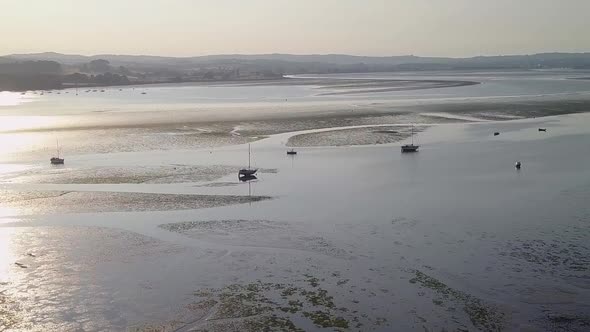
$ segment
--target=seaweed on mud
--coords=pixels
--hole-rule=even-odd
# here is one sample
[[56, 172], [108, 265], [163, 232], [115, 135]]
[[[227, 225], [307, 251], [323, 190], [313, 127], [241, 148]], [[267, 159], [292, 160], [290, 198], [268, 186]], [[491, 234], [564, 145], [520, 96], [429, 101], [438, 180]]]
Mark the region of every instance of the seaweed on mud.
[[319, 289], [317, 292], [313, 291], [309, 291], [305, 292], [305, 297], [309, 303], [313, 304], [315, 306], [323, 306], [327, 308], [334, 308], [335, 306], [332, 296], [328, 295], [327, 291], [323, 289]]
[[349, 323], [346, 319], [332, 315], [329, 312], [319, 311], [320, 310], [312, 312], [304, 312], [303, 315], [308, 318], [310, 318], [315, 325], [325, 328], [333, 327], [340, 328], [349, 328]]
[[338, 286], [341, 286], [347, 283], [348, 283], [349, 279], [341, 279], [343, 280], [338, 280], [337, 283]]
[[265, 220], [205, 220], [201, 221], [179, 222], [159, 225], [158, 227], [172, 232], [181, 233], [185, 233], [191, 231], [209, 232], [213, 231], [222, 232], [228, 232], [230, 231], [235, 232], [239, 231], [243, 232], [250, 231], [257, 231], [261, 229], [277, 229], [279, 228], [278, 224]]
[[232, 285], [225, 288], [219, 296], [219, 308], [214, 317], [217, 318], [230, 318], [255, 316], [273, 310], [268, 304], [272, 302], [262, 294], [260, 285], [252, 283], [240, 288], [236, 285]]
[[260, 320], [247, 320], [244, 325], [244, 331], [278, 331], [299, 332], [303, 332], [304, 330], [298, 327], [289, 319], [284, 317], [280, 317], [275, 315], [271, 315]]
[[[454, 289], [448, 286], [442, 282], [416, 269], [414, 278], [410, 279], [409, 283], [417, 284], [435, 291], [447, 298], [462, 303], [464, 312], [468, 315], [473, 325], [481, 330], [490, 331], [498, 331], [502, 330], [505, 317], [503, 313], [492, 307], [487, 305], [481, 300], [470, 295]], [[442, 300], [440, 304], [434, 303], [438, 305], [442, 304]]]
[[198, 331], [222, 331], [227, 329], [245, 331], [304, 331], [293, 322], [308, 320], [319, 328], [348, 329], [350, 319], [358, 328], [372, 322], [375, 326], [388, 325], [387, 320], [383, 318], [372, 319], [364, 313], [361, 319], [356, 311], [352, 311], [345, 307], [336, 307], [333, 296], [329, 294], [327, 290], [319, 287], [322, 280], [306, 274], [306, 277], [295, 284], [280, 284], [257, 282], [245, 284], [232, 284], [220, 289], [207, 289], [195, 292], [197, 297], [205, 298], [191, 305], [200, 312], [209, 311], [208, 318]]
[[549, 314], [545, 319], [545, 327], [547, 330], [569, 332], [587, 331], [590, 330], [590, 315], [566, 314]]
[[306, 282], [307, 282], [313, 287], [317, 287], [319, 284], [319, 279], [310, 275], [306, 275], [308, 274], [304, 275], [306, 278]]
[[288, 305], [288, 306], [279, 308], [284, 312], [296, 313], [302, 310], [304, 303], [298, 300], [289, 300]]
[[377, 317], [375, 321], [375, 325], [379, 326], [384, 325], [387, 321], [387, 319], [382, 317]]
[[204, 300], [199, 302], [193, 303], [188, 305], [188, 309], [195, 311], [198, 310], [209, 310], [219, 303], [215, 300], [211, 298], [208, 298]]
[[283, 298], [285, 298], [289, 296], [291, 296], [297, 293], [298, 289], [294, 287], [286, 287], [281, 294]]
[[538, 266], [537, 272], [553, 272], [562, 273], [566, 271], [570, 273], [583, 272], [587, 272], [590, 268], [590, 248], [580, 243], [564, 243], [558, 239], [547, 241], [541, 239], [527, 240], [509, 242], [507, 245], [509, 252], [502, 252], [501, 255], [519, 259]]

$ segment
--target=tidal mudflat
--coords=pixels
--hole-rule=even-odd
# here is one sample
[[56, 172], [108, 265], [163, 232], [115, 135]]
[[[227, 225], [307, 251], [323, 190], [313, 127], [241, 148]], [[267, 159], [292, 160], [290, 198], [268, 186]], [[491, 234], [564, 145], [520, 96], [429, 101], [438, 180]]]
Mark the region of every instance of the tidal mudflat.
[[[73, 142], [59, 138], [67, 162], [62, 168], [47, 165], [57, 137], [68, 130], [45, 131], [46, 140], [37, 141], [39, 131], [3, 132], [28, 139], [12, 140], [10, 157], [0, 166], [0, 331], [99, 331], [103, 330], [170, 331], [349, 330], [353, 331], [532, 330], [586, 331], [590, 323], [588, 283], [590, 166], [590, 117], [583, 112], [585, 80], [504, 80], [499, 78], [468, 86], [387, 92], [389, 100], [378, 93], [310, 97], [325, 89], [315, 86], [285, 86], [271, 103], [278, 117], [249, 112], [257, 96], [215, 109], [228, 116], [242, 102], [244, 120], [198, 122], [203, 114], [169, 111], [183, 119], [191, 118], [194, 122], [158, 124], [146, 114], [160, 111], [138, 107], [156, 124], [148, 129], [117, 128], [116, 144], [107, 150], [109, 126], [99, 134], [89, 129], [89, 138]], [[167, 94], [204, 93], [205, 86], [170, 91], [171, 87], [152, 87], [151, 101], [165, 101]], [[256, 180], [241, 181], [235, 172], [248, 164], [248, 141], [252, 152], [251, 165], [260, 169]], [[120, 112], [130, 119], [139, 115], [117, 109], [89, 115], [80, 107], [77, 117], [111, 122], [110, 114]], [[399, 145], [409, 142], [413, 123], [419, 153], [400, 154]], [[255, 94], [257, 87], [212, 87], [211, 94], [247, 92]], [[297, 106], [281, 108], [286, 92], [304, 94]], [[91, 106], [129, 102], [123, 90], [119, 97]], [[190, 132], [191, 141], [168, 139]], [[286, 156], [288, 145], [296, 146], [297, 156]], [[209, 138], [210, 134], [224, 137], [223, 143]], [[33, 103], [15, 111], [31, 112]], [[520, 171], [514, 168], [515, 161], [523, 162]]]

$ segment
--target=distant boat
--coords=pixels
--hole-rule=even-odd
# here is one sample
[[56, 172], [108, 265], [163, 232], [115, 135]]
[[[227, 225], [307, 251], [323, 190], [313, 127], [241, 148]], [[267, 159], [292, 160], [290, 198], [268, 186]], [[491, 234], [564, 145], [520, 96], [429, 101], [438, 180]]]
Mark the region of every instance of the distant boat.
[[541, 132], [545, 132], [548, 130], [545, 128], [539, 128], [538, 131]]
[[254, 176], [256, 173], [258, 169], [254, 168], [251, 168], [251, 151], [250, 144], [248, 144], [248, 157], [249, 161], [248, 168], [244, 168], [239, 170], [238, 175], [239, 177], [246, 176]]
[[57, 156], [50, 159], [50, 163], [53, 165], [59, 165], [64, 164], [64, 158], [61, 158], [60, 155], [59, 143], [56, 139], [56, 150]]
[[145, 92], [140, 93], [143, 95], [144, 95], [147, 93]]
[[501, 134], [498, 132], [494, 132], [494, 136], [497, 136]]
[[414, 126], [412, 124], [411, 133], [411, 140], [412, 138], [411, 144], [402, 145], [401, 147], [401, 151], [402, 153], [411, 152], [417, 152], [419, 147], [419, 145], [414, 145], [413, 136], [414, 135], [413, 130]]
[[287, 151], [287, 155], [296, 155], [297, 153], [298, 152], [293, 149], [291, 149]]

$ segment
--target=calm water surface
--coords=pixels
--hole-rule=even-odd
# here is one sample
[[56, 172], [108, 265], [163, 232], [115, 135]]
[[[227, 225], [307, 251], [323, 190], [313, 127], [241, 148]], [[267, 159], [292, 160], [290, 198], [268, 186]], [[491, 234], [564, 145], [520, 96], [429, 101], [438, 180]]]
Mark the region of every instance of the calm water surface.
[[[475, 303], [494, 313], [502, 313], [501, 326], [506, 330], [553, 328], [559, 319], [567, 319], [569, 329], [583, 331], [590, 303], [589, 255], [590, 191], [590, 117], [584, 114], [511, 121], [433, 125], [415, 138], [421, 146], [419, 154], [400, 154], [398, 143], [373, 146], [300, 148], [297, 157], [285, 156], [285, 142], [293, 133], [275, 135], [252, 144], [253, 165], [262, 169], [256, 182], [240, 183], [232, 172], [210, 181], [186, 181], [178, 183], [60, 184], [11, 181], [15, 175], [42, 175], [56, 172], [44, 161], [4, 164], [1, 191], [127, 192], [212, 195], [269, 195], [274, 199], [255, 203], [191, 210], [79, 213], [43, 213], [43, 208], [60, 201], [40, 197], [29, 201], [42, 211], [34, 215], [7, 203], [0, 210], [0, 280], [8, 325], [15, 330], [118, 330], [152, 323], [165, 325], [180, 319], [187, 329], [200, 329], [203, 322], [186, 312], [197, 290], [261, 281], [276, 284], [299, 283], [310, 275], [318, 278], [321, 288], [328, 290], [337, 306], [349, 309], [337, 312], [351, 322], [361, 316], [364, 330], [487, 329], [464, 309]], [[131, 169], [140, 167], [225, 166], [239, 168], [247, 163], [246, 144], [203, 148], [67, 155], [65, 172], [86, 172], [91, 177], [99, 169]], [[548, 83], [568, 74], [527, 75], [527, 85], [513, 95], [551, 93]], [[213, 224], [201, 232], [173, 233], [160, 225], [241, 219], [242, 223]], [[524, 78], [507, 73], [505, 78], [494, 75], [488, 80], [503, 82], [486, 95], [502, 95]], [[169, 87], [142, 87], [157, 99], [159, 93], [185, 94], [188, 100], [203, 87], [187, 87], [165, 92]], [[438, 289], [414, 280], [422, 272], [453, 291], [446, 297]], [[587, 82], [565, 81], [569, 88], [555, 88], [552, 93], [583, 93]], [[311, 330], [321, 329], [297, 313], [292, 320]], [[69, 98], [62, 95], [15, 106], [25, 111], [52, 98]], [[452, 93], [439, 89], [410, 92], [414, 94]], [[285, 87], [306, 95], [308, 87]], [[486, 84], [452, 89], [486, 89]], [[513, 167], [516, 160], [524, 164], [520, 172]], [[126, 90], [107, 93], [133, 94]]]

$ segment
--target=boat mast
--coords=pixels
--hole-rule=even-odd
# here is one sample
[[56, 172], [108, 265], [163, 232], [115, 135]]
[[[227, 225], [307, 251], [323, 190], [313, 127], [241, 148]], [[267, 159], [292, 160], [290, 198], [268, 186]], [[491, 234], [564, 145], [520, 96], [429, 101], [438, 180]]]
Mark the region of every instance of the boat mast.
[[410, 144], [414, 145], [413, 142], [413, 130], [414, 126], [412, 123], [411, 132], [411, 141], [412, 143]]
[[249, 155], [249, 162], [248, 169], [252, 168], [251, 167], [251, 153], [250, 142], [248, 146], [250, 148], [248, 149]]
[[56, 146], [57, 158], [59, 158], [59, 143], [57, 137], [56, 139]]

